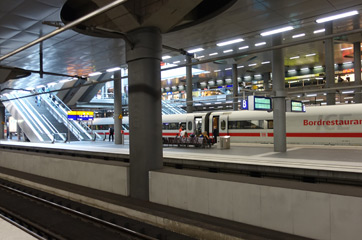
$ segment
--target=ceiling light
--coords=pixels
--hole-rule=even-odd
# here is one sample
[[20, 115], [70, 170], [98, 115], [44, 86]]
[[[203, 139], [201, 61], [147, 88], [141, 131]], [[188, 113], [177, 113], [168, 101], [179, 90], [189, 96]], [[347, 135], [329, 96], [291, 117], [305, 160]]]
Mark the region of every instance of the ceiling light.
[[352, 11], [339, 14], [323, 18], [317, 19], [316, 21], [317, 23], [321, 23], [334, 20], [342, 18], [351, 16], [359, 14], [358, 13], [358, 11], [354, 10], [356, 11]]
[[350, 90], [352, 91], [342, 91], [342, 94], [349, 94], [354, 93], [354, 90]]
[[236, 68], [244, 68], [244, 66], [239, 66]]
[[313, 68], [324, 68], [321, 66], [316, 66]]
[[290, 59], [297, 59], [301, 57], [299, 56], [293, 56], [295, 57], [290, 57]]
[[220, 46], [224, 46], [240, 42], [244, 41], [244, 39], [240, 38], [236, 39], [223, 42], [218, 43], [215, 45]]
[[228, 71], [226, 70], [231, 70], [233, 68], [227, 68], [224, 70]]
[[252, 64], [247, 65], [249, 66], [256, 66], [258, 64], [254, 63]]
[[240, 49], [238, 50], [241, 50], [249, 48], [249, 46], [243, 46], [238, 48]]
[[253, 76], [256, 78], [258, 78], [262, 76], [261, 74], [258, 74]]
[[316, 97], [318, 95], [316, 94], [310, 94], [306, 95], [306, 97]]
[[173, 64], [176, 64], [182, 62], [180, 61], [177, 61], [173, 62]]
[[344, 97], [344, 99], [353, 99], [355, 97]]
[[230, 49], [222, 51], [225, 53], [232, 52], [233, 50], [234, 49]]
[[115, 67], [113, 68], [108, 69], [105, 71], [110, 72], [112, 72], [117, 71], [122, 69], [119, 67]]
[[309, 68], [301, 68], [302, 71], [309, 70]]
[[302, 34], [293, 35], [292, 38], [297, 38], [305, 36], [305, 33], [300, 33]]
[[288, 70], [288, 72], [296, 72], [296, 70], [295, 69], [292, 69]]
[[194, 53], [199, 52], [205, 50], [202, 48], [195, 48], [197, 49], [193, 49], [186, 51], [189, 53]]
[[313, 33], [315, 34], [323, 32], [325, 32], [325, 29], [318, 29], [320, 30], [315, 30]]
[[265, 62], [260, 63], [262, 64], [269, 64], [271, 62], [269, 61], [265, 61]]
[[313, 54], [309, 54], [305, 55], [306, 57], [315, 56], [317, 54], [315, 53], [311, 53]]
[[349, 47], [345, 48], [341, 48], [341, 51], [350, 50], [354, 48], [352, 47]]
[[352, 62], [345, 62], [342, 64], [352, 64]]
[[172, 57], [168, 55], [165, 56], [162, 56], [162, 60], [170, 59]]
[[324, 99], [316, 99], [316, 101], [324, 101]]
[[198, 59], [204, 58], [206, 56], [203, 55], [201, 56], [195, 57]]
[[100, 72], [94, 72], [92, 73], [91, 73], [87, 76], [97, 76], [103, 74]]
[[219, 55], [217, 54], [219, 53], [215, 52], [208, 55], [210, 56]]
[[285, 27], [269, 31], [263, 32], [259, 35], [264, 36], [268, 36], [274, 34], [283, 32], [292, 30], [295, 29], [291, 26], [286, 26], [288, 27]]
[[214, 72], [220, 72], [222, 70], [214, 70]]
[[256, 43], [255, 46], [259, 46], [264, 45], [267, 43], [265, 42], [259, 42], [261, 43]]
[[302, 102], [310, 102], [310, 100], [302, 100]]

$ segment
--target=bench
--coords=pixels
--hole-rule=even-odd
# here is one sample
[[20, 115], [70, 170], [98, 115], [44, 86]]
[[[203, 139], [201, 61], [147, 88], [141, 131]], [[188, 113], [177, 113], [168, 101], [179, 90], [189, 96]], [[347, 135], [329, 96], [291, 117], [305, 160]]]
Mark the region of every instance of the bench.
[[189, 146], [202, 147], [204, 148], [208, 146], [210, 149], [212, 142], [208, 143], [206, 139], [205, 138], [193, 137], [176, 137], [174, 138], [163, 138], [163, 144], [167, 144], [168, 146], [172, 146], [176, 145], [179, 147], [187, 147]]

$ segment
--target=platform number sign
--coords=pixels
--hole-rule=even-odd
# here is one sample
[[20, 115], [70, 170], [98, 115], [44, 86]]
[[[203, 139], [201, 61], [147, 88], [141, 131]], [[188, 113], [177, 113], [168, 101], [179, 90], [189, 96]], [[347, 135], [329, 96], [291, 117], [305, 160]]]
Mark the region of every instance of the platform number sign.
[[241, 109], [244, 110], [248, 110], [248, 100], [244, 99], [243, 98], [242, 103]]

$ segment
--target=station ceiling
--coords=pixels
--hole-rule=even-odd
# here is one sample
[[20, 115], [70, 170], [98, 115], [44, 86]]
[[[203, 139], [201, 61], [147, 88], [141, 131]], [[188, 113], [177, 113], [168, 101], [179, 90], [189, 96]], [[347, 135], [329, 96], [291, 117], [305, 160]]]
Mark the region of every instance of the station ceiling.
[[[230, 5], [225, 9], [203, 19], [198, 24], [178, 30], [169, 26], [164, 26], [163, 45], [178, 49], [190, 50], [200, 48], [205, 50], [195, 53], [196, 60], [205, 60], [240, 53], [240, 56], [202, 64], [197, 67], [210, 72], [211, 75], [229, 68], [235, 63], [240, 66], [238, 74], [242, 76], [249, 73], [260, 74], [271, 71], [271, 52], [266, 50], [271, 46], [271, 37], [263, 37], [259, 33], [286, 26], [293, 26], [293, 30], [283, 33], [283, 44], [302, 41], [302, 44], [285, 48], [284, 52], [286, 69], [291, 68], [315, 67], [324, 65], [324, 48], [323, 41], [309, 42], [303, 44], [303, 40], [307, 41], [325, 34], [324, 32], [316, 33], [313, 32], [324, 28], [324, 23], [316, 23], [316, 19], [327, 16], [354, 10], [362, 13], [362, 2], [358, 0], [242, 0], [228, 1]], [[43, 70], [47, 72], [83, 76], [98, 71], [103, 72], [112, 67], [126, 66], [125, 57], [125, 41], [121, 38], [108, 38], [85, 35], [70, 29], [43, 42], [42, 47], [38, 44], [1, 61], [0, 66], [14, 67], [26, 70], [40, 71], [40, 48], [43, 55]], [[13, 0], [11, 1], [0, 1], [0, 57], [30, 42], [55, 30], [58, 24], [62, 23], [61, 12], [66, 0]], [[333, 21], [333, 33], [341, 33], [334, 40], [335, 63], [340, 64], [353, 61], [353, 49], [349, 49], [353, 42], [361, 42], [362, 37], [361, 32], [347, 36], [345, 32], [360, 28], [362, 19], [359, 14], [355, 16]], [[45, 75], [41, 78], [38, 73], [32, 73], [29, 77], [14, 79], [1, 83], [1, 88], [26, 88], [64, 80], [64, 76]], [[185, 58], [181, 53], [164, 48], [163, 55], [171, 57], [163, 61], [172, 64], [183, 64]], [[230, 45], [219, 47], [217, 43], [242, 37], [244, 41]], [[126, 6], [119, 6], [125, 8], [118, 15], [114, 8], [111, 15], [115, 19], [123, 17]], [[166, 2], [175, 7], [180, 0], [168, 1], [148, 1], [155, 3]], [[90, 2], [100, 5], [112, 2], [108, 0], [94, 0]], [[267, 49], [260, 53], [249, 54], [256, 49]], [[185, 10], [183, 22], [187, 22], [187, 10]], [[306, 34], [301, 37], [292, 37], [300, 34]], [[254, 46], [263, 41], [264, 45]], [[131, 4], [133, 0], [128, 0], [126, 4]]]

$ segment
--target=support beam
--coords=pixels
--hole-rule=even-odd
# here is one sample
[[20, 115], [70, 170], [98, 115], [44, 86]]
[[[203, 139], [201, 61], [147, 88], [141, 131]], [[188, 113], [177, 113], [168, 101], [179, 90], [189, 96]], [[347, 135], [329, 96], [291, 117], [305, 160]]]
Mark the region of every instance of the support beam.
[[269, 84], [271, 77], [269, 72], [267, 72], [263, 74], [263, 80], [264, 90], [266, 91], [270, 90], [270, 86]]
[[115, 144], [124, 144], [122, 140], [123, 140], [122, 135], [122, 117], [120, 117], [122, 114], [122, 87], [121, 70], [114, 72], [114, 129], [115, 137], [114, 135], [115, 140]]
[[128, 36], [135, 45], [132, 50], [127, 44], [126, 60], [128, 64], [129, 98], [130, 147], [130, 196], [142, 200], [149, 200], [149, 171], [161, 169], [163, 165], [162, 130], [161, 107], [161, 75], [160, 66], [162, 54], [162, 39], [160, 29], [149, 27], [147, 28], [142, 28], [129, 32]]
[[[325, 57], [326, 77], [326, 82], [325, 86], [327, 89], [327, 95], [326, 97], [327, 105], [335, 105], [335, 91], [332, 90], [328, 91], [328, 88], [334, 87], [335, 83], [334, 59], [334, 47], [333, 40], [332, 38], [330, 39], [326, 39], [325, 42]], [[325, 25], [325, 35], [329, 35], [333, 34], [333, 22], [327, 22]]]
[[[192, 113], [193, 111], [193, 103], [192, 90], [193, 86], [192, 81], [192, 67], [193, 66], [190, 65], [186, 66], [186, 99], [187, 113]], [[190, 54], [187, 54], [186, 57], [186, 61], [189, 65], [192, 61], [192, 58]]]
[[[354, 68], [355, 80], [354, 84], [356, 85], [360, 85], [362, 84], [361, 79], [361, 46], [360, 42], [355, 42], [354, 44], [353, 42], [354, 50]], [[356, 88], [355, 91], [355, 97], [354, 99], [355, 103], [362, 103], [362, 92], [361, 94], [362, 88]]]
[[0, 101], [0, 139], [5, 139], [4, 132], [5, 126], [6, 128], [5, 113], [5, 107]]
[[233, 110], [236, 111], [238, 110], [238, 79], [237, 64], [233, 64], [232, 66], [232, 70], [233, 86]]
[[[285, 73], [284, 58], [283, 54], [282, 49], [272, 50], [272, 60], [273, 91], [274, 95], [273, 100], [273, 108], [274, 142], [274, 152], [286, 152], [286, 127], [285, 98], [286, 94], [285, 89]], [[281, 35], [278, 34], [272, 37], [273, 46], [281, 44]]]

